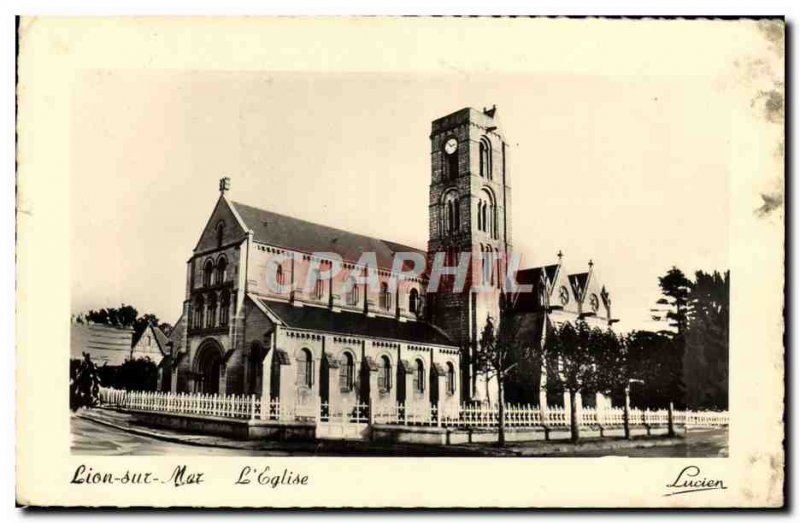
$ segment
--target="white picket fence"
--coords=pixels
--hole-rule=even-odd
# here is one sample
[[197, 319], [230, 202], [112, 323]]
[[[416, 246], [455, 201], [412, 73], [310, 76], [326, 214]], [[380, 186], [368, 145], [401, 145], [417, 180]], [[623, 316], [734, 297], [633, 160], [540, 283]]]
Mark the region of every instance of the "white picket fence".
[[[394, 425], [419, 425], [474, 428], [493, 428], [499, 426], [499, 410], [497, 406], [463, 404], [459, 407], [457, 416], [448, 416], [445, 412], [440, 419], [436, 406], [432, 405], [429, 409], [417, 407], [413, 409], [407, 407], [400, 403], [375, 408], [372, 418], [374, 423]], [[543, 409], [534, 405], [507, 404], [504, 410], [505, 426], [510, 427], [570, 427], [570, 410], [562, 407], [554, 406]], [[578, 410], [578, 423], [582, 426], [621, 426], [624, 422], [624, 408], [598, 408], [585, 407]], [[674, 424], [695, 427], [728, 426], [728, 412], [713, 412], [673, 411]], [[667, 409], [655, 410], [630, 409], [629, 414], [630, 425], [667, 425], [669, 421], [669, 413]]]
[[[214, 417], [292, 421], [300, 419], [314, 420], [318, 423], [365, 425], [369, 424], [412, 425], [471, 428], [493, 428], [499, 426], [499, 407], [482, 404], [461, 404], [457, 412], [440, 412], [436, 405], [395, 403], [377, 405], [370, 409], [370, 404], [360, 403], [332, 408], [329, 404], [318, 400], [305, 404], [283, 407], [278, 399], [264, 400], [254, 395], [223, 395], [126, 391], [101, 387], [99, 397], [102, 404], [130, 410], [185, 414]], [[533, 405], [507, 404], [504, 411], [505, 425], [509, 427], [570, 427], [570, 410], [555, 406], [543, 408]], [[712, 427], [729, 425], [728, 412], [700, 411], [674, 411], [674, 424], [690, 427]], [[622, 426], [624, 421], [623, 408], [600, 408], [585, 407], [578, 410], [578, 421], [581, 426]], [[666, 425], [669, 421], [668, 410], [650, 410], [630, 409], [630, 425]]]
[[[101, 388], [99, 392], [99, 399], [103, 404], [125, 409], [142, 411], [185, 414], [203, 416], [248, 419], [260, 418], [262, 409], [262, 401], [255, 395], [234, 395], [200, 394], [128, 391], [105, 388]], [[268, 405], [270, 419], [285, 419], [289, 416], [282, 413], [278, 400], [271, 400]]]

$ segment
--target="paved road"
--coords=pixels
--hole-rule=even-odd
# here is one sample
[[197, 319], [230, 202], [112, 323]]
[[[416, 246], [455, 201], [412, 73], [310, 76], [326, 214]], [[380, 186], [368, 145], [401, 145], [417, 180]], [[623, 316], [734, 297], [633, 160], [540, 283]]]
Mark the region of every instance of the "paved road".
[[202, 447], [170, 442], [131, 433], [72, 415], [71, 423], [72, 437], [72, 452], [77, 454], [108, 455], [208, 455], [216, 456], [266, 455], [289, 455], [285, 452], [249, 450], [245, 455], [241, 450], [228, 448]]
[[[381, 449], [364, 442], [328, 442], [297, 444], [294, 448], [286, 449], [286, 444], [281, 444], [283, 449], [225, 448], [184, 444], [162, 440], [132, 433], [72, 415], [72, 451], [77, 454], [104, 455], [201, 455], [226, 456], [339, 455], [443, 455], [441, 447], [424, 448], [416, 446], [412, 448], [389, 447]], [[591, 448], [556, 454], [552, 457], [594, 457], [614, 455], [636, 457], [717, 457], [727, 456], [727, 429], [691, 431], [686, 439], [678, 444], [643, 448], [620, 448], [615, 450]], [[466, 455], [467, 448], [447, 447], [450, 452]], [[482, 453], [473, 448], [473, 454]], [[521, 448], [534, 444], [521, 444]]]
[[[568, 456], [585, 457], [614, 456], [643, 457], [728, 457], [728, 428], [717, 428], [715, 429], [695, 429], [688, 432], [686, 438], [680, 443], [673, 445], [644, 448], [630, 448], [614, 450], [596, 450], [571, 452]], [[557, 457], [564, 457], [566, 454], [561, 454]]]

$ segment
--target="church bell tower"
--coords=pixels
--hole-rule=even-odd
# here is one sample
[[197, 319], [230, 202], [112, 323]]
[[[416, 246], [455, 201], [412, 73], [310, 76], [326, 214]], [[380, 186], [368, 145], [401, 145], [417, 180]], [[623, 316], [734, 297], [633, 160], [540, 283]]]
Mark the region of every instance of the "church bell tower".
[[485, 263], [491, 256], [502, 261], [511, 249], [510, 211], [510, 190], [506, 165], [506, 142], [498, 127], [495, 107], [488, 109], [465, 108], [433, 121], [431, 135], [431, 176], [429, 208], [428, 268], [433, 267], [434, 254], [444, 251], [447, 266], [458, 264], [460, 253], [471, 253], [471, 265], [465, 288], [460, 292], [452, 292], [452, 277], [443, 280], [437, 292], [429, 294], [431, 321], [446, 332], [462, 349], [462, 388], [464, 400], [481, 399], [485, 392], [477, 384], [478, 379], [472, 362], [475, 349], [486, 322], [491, 318], [497, 325], [501, 285], [505, 275], [503, 262]]

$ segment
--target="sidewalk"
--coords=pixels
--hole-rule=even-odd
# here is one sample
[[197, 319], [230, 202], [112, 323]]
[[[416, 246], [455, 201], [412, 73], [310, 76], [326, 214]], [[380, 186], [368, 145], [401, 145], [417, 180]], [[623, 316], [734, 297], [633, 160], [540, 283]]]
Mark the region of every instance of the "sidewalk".
[[312, 441], [238, 440], [218, 436], [186, 433], [164, 429], [147, 427], [134, 423], [129, 414], [112, 410], [95, 408], [81, 410], [73, 416], [142, 437], [181, 445], [198, 447], [198, 453], [202, 453], [202, 448], [217, 448], [239, 450], [244, 456], [253, 452], [298, 455], [341, 456], [414, 456], [418, 457], [449, 456], [524, 457], [565, 456], [584, 453], [594, 453], [608, 451], [610, 455], [624, 455], [625, 449], [644, 449], [652, 447], [665, 447], [684, 444], [684, 438], [650, 437], [641, 436], [631, 440], [611, 438], [595, 438], [583, 440], [576, 445], [563, 441], [514, 442], [501, 449], [490, 443], [477, 443], [445, 446], [414, 444], [379, 444], [367, 441], [324, 440]]

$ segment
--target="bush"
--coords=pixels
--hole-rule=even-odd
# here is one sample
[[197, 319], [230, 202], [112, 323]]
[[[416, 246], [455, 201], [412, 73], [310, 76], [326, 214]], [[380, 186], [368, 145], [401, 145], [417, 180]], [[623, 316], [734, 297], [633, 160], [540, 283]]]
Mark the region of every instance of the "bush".
[[88, 408], [93, 406], [97, 403], [100, 381], [98, 372], [88, 353], [83, 353], [84, 360], [72, 359], [70, 362], [70, 410], [75, 411], [82, 407]]

